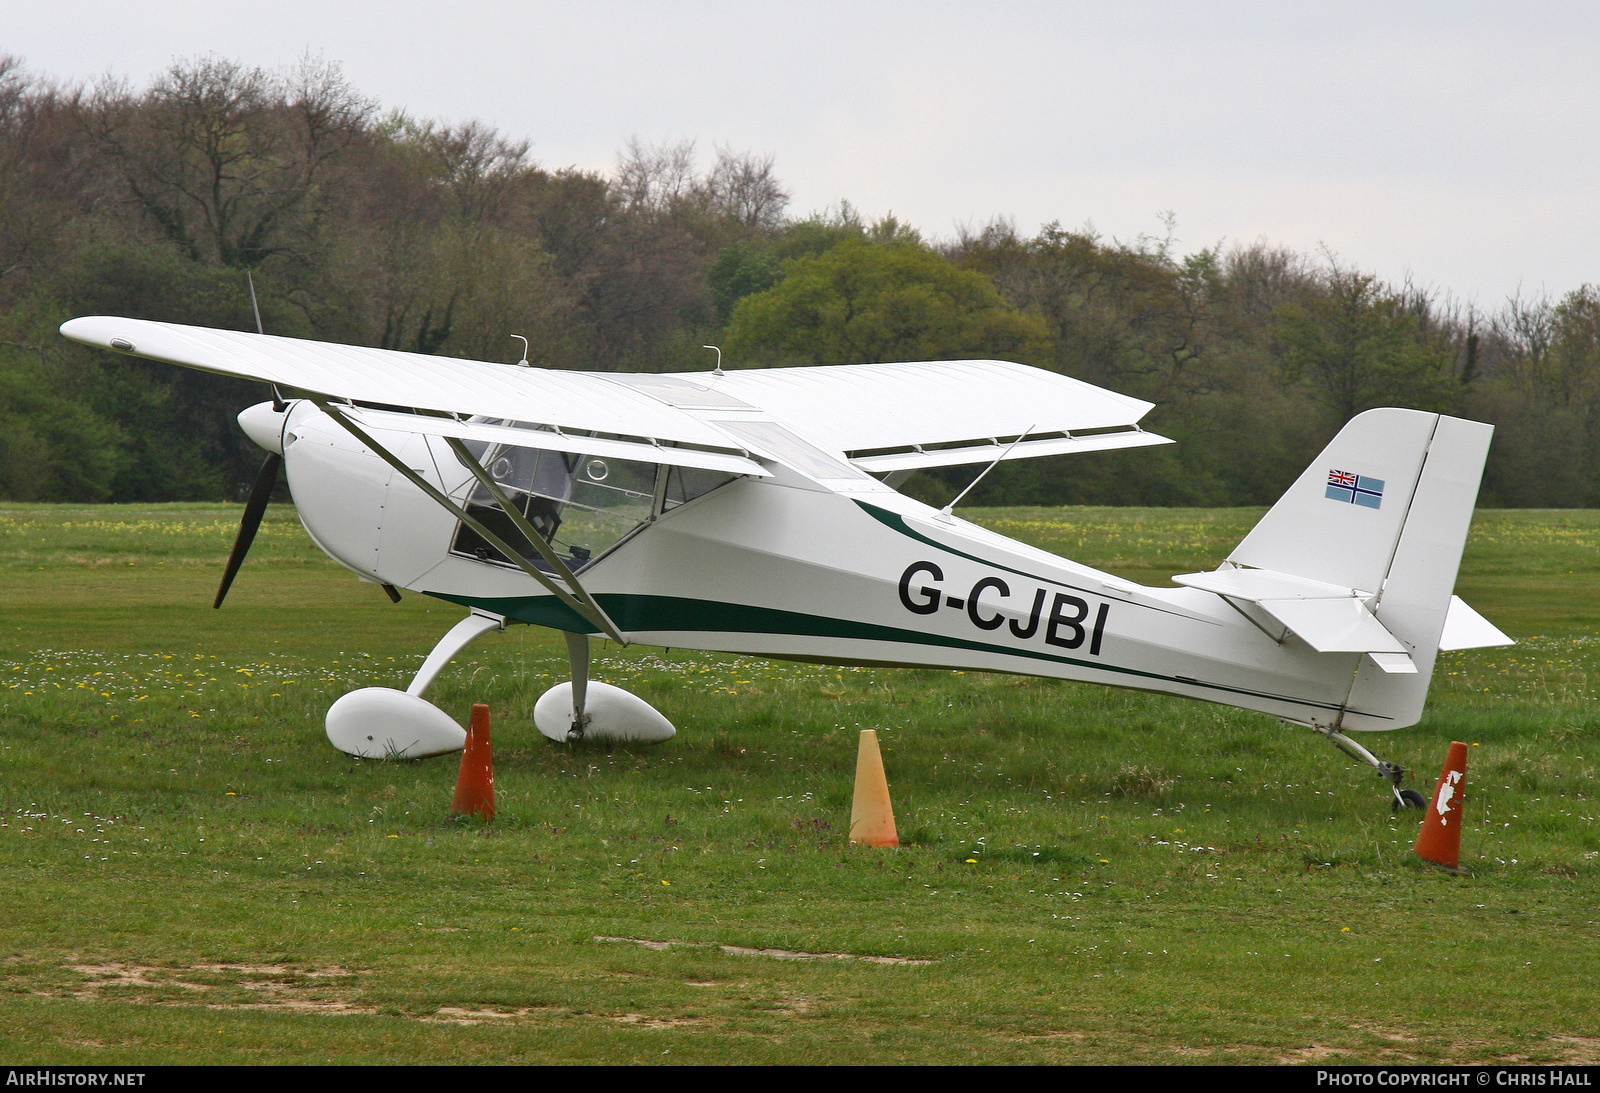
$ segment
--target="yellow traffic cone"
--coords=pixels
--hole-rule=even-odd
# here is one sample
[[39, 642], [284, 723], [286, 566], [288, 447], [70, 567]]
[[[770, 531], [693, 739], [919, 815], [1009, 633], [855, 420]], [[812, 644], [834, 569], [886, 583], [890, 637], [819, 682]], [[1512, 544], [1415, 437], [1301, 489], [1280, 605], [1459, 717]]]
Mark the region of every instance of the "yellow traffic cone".
[[857, 767], [849, 839], [852, 844], [876, 847], [898, 847], [899, 843], [884, 769], [875, 730], [867, 729], [860, 733]]

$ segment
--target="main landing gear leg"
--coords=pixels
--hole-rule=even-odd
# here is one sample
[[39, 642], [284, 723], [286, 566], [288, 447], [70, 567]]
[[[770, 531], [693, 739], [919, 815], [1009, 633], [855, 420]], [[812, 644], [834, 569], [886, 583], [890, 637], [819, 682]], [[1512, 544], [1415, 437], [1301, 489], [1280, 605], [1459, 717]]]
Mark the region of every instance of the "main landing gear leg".
[[1372, 765], [1379, 775], [1389, 782], [1393, 799], [1391, 808], [1396, 811], [1402, 808], [1423, 808], [1426, 803], [1422, 795], [1414, 789], [1401, 789], [1400, 784], [1406, 772], [1402, 767], [1389, 761], [1380, 759], [1363, 746], [1336, 729], [1314, 726], [1315, 730], [1328, 738], [1333, 744], [1352, 758]]
[[429, 687], [442, 670], [465, 646], [491, 630], [504, 630], [506, 623], [505, 617], [475, 610], [443, 636], [429, 655], [407, 689], [408, 694], [419, 697]]
[[572, 721], [566, 735], [568, 740], [581, 740], [590, 720], [585, 711], [586, 705], [591, 653], [591, 642], [588, 635], [564, 631], [571, 671]]
[[590, 678], [592, 638], [587, 634], [564, 631], [570, 669], [570, 681], [556, 684], [541, 695], [534, 707], [534, 724], [545, 737], [559, 743], [631, 742], [648, 744], [659, 743], [676, 735], [673, 725], [646, 701], [618, 687]]

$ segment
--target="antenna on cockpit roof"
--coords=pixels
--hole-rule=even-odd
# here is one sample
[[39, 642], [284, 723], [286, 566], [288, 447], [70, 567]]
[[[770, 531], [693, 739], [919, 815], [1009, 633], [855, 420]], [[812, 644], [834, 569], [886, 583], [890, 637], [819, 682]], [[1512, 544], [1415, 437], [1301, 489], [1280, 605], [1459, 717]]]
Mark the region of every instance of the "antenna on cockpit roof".
[[529, 340], [524, 336], [517, 334], [512, 334], [511, 337], [522, 341], [523, 345], [522, 358], [518, 361], [518, 366], [523, 367], [532, 367], [527, 357], [529, 346]]
[[724, 375], [721, 363], [721, 352], [719, 347], [712, 345], [703, 345], [702, 348], [710, 349], [716, 353], [717, 361], [713, 374], [715, 376], [720, 376]]

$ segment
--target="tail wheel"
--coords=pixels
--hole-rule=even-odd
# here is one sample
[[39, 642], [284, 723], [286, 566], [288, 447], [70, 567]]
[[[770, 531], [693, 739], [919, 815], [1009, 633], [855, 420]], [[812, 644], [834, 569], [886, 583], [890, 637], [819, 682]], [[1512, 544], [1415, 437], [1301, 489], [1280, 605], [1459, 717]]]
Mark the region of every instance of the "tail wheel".
[[1426, 800], [1417, 790], [1408, 788], [1399, 791], [1398, 799], [1395, 805], [1396, 812], [1400, 807], [1421, 809], [1426, 807]]

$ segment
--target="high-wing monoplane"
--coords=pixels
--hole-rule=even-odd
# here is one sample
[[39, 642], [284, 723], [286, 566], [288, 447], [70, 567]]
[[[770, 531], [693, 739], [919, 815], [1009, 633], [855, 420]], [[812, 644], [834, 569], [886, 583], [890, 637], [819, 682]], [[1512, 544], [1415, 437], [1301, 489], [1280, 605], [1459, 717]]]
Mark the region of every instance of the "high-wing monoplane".
[[1372, 409], [1352, 419], [1216, 570], [1175, 576], [1176, 588], [1145, 587], [1006, 538], [899, 493], [895, 487], [917, 469], [1168, 443], [1137, 424], [1152, 405], [1047, 371], [992, 359], [654, 374], [582, 373], [463, 360], [113, 317], [82, 317], [63, 324], [66, 337], [121, 353], [274, 384], [275, 398], [241, 412], [240, 425], [269, 454], [251, 494], [216, 605], [237, 573], [281, 466], [305, 529], [319, 548], [365, 581], [451, 600], [468, 614], [437, 643], [406, 691], [368, 687], [339, 698], [326, 717], [330, 741], [355, 756], [422, 756], [461, 748], [462, 728], [421, 696], [452, 657], [476, 637], [517, 623], [563, 631], [573, 676], [537, 701], [534, 722], [547, 737], [663, 740], [675, 732], [669, 720], [636, 696], [588, 678], [592, 638], [808, 661], [1012, 672], [1156, 691], [1265, 712], [1318, 732], [1389, 779], [1396, 805], [1422, 803], [1395, 764], [1379, 759], [1347, 733], [1401, 728], [1419, 721], [1438, 652], [1511, 641], [1452, 593], [1492, 430], [1484, 424], [1408, 409]]

